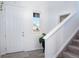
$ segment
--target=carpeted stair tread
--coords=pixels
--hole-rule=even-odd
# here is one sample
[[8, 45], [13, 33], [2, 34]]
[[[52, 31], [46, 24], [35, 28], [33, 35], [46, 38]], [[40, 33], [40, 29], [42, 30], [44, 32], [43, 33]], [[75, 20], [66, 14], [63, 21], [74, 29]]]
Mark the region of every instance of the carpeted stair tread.
[[72, 41], [72, 45], [78, 46], [79, 48], [79, 40], [77, 39], [76, 39]]
[[79, 30], [72, 39], [71, 42], [68, 43], [68, 44], [59, 55], [59, 57], [68, 58], [79, 58]]
[[68, 51], [64, 51], [66, 52], [63, 52], [63, 57], [66, 58], [79, 58], [79, 56], [75, 54]]
[[72, 41], [76, 42], [79, 42], [79, 40], [78, 39], [76, 39]]
[[79, 39], [79, 33], [77, 33], [76, 36], [77, 39]]
[[78, 46], [70, 45], [68, 46], [68, 50], [74, 53], [79, 55], [79, 47]]
[[67, 46], [72, 49], [79, 50], [79, 47], [72, 45]]

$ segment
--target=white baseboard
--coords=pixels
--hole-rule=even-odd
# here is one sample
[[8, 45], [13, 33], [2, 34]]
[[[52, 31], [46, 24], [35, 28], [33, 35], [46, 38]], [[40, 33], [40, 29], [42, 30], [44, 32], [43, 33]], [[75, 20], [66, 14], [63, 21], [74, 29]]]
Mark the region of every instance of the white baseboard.
[[61, 51], [62, 53], [62, 51], [65, 47], [70, 41], [77, 32], [79, 30], [79, 26], [72, 34], [69, 38], [62, 46], [59, 51], [58, 51], [54, 57], [56, 58], [59, 54]]

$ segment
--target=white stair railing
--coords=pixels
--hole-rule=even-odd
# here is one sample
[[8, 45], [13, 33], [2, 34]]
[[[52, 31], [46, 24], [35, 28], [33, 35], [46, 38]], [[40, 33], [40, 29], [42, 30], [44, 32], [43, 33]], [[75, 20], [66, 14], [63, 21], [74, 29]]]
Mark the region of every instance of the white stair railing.
[[72, 13], [64, 20], [59, 24], [51, 31], [44, 37], [45, 41], [45, 57], [50, 58], [57, 57], [57, 56], [62, 50], [65, 46], [70, 40], [74, 34], [75, 34], [78, 29], [77, 29], [79, 24], [79, 20], [78, 20], [76, 15], [77, 15], [75, 11], [74, 13]]

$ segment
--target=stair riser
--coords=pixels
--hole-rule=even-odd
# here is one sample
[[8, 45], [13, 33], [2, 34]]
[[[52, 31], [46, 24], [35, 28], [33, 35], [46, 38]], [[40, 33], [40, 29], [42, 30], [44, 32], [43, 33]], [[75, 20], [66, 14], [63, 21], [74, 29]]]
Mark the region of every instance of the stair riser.
[[79, 50], [72, 48], [68, 47], [70, 48], [68, 48], [70, 52], [74, 53], [79, 55]]
[[79, 39], [79, 34], [78, 35], [77, 33], [76, 38]]
[[74, 41], [73, 40], [72, 45], [79, 46], [79, 42]]
[[72, 58], [70, 56], [63, 54], [63, 58]]
[[78, 30], [76, 34], [79, 34], [79, 32]]
[[75, 58], [67, 54], [63, 53], [63, 58]]

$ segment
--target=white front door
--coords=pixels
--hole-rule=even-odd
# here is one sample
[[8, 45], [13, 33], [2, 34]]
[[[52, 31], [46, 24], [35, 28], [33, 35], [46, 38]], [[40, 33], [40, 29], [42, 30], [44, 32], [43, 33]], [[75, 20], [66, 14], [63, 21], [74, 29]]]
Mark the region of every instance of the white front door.
[[24, 44], [23, 46], [24, 43], [23, 38], [24, 37], [23, 24], [22, 11], [22, 9], [16, 6], [8, 6], [7, 4], [6, 9], [6, 37], [7, 43], [6, 41], [7, 45], [7, 53], [13, 52], [22, 51], [24, 50], [24, 46], [23, 48]]
[[5, 32], [5, 24], [6, 26], [5, 21], [4, 14], [4, 10], [2, 11], [0, 11], [0, 55], [7, 53], [6, 52], [6, 45]]

